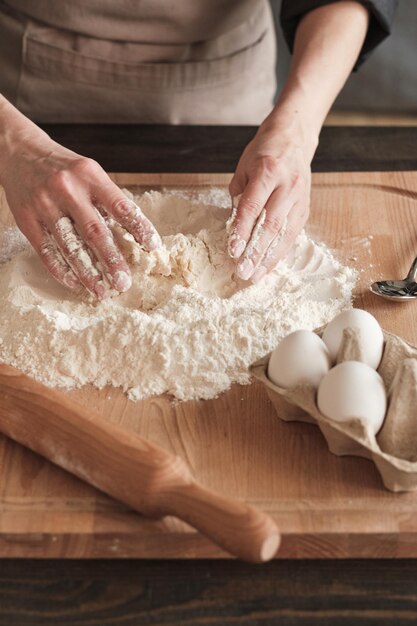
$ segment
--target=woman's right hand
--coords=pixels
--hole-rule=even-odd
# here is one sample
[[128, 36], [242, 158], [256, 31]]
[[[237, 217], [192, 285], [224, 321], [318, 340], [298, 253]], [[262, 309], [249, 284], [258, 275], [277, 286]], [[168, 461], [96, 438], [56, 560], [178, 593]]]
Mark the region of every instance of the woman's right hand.
[[134, 202], [128, 199], [97, 162], [74, 153], [53, 141], [39, 129], [28, 121], [35, 130], [32, 137], [26, 134], [23, 142], [15, 144], [0, 168], [0, 183], [4, 187], [8, 203], [18, 226], [37, 252], [46, 267], [55, 279], [67, 287], [78, 290], [82, 284], [97, 300], [106, 297], [107, 290], [104, 275], [112, 288], [120, 292], [127, 291], [131, 285], [131, 275], [126, 261], [117, 246], [102, 214], [112, 217], [149, 251], [160, 246], [161, 240], [156, 230]]

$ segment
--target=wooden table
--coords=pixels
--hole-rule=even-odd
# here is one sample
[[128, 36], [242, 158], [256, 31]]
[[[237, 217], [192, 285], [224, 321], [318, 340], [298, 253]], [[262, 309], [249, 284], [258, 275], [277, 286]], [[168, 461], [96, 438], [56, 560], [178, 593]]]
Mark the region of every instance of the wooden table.
[[[354, 562], [277, 562], [257, 570], [239, 563], [199, 562], [154, 562], [78, 563], [6, 561], [1, 576], [3, 589], [0, 604], [0, 623], [8, 623], [17, 610], [22, 624], [33, 623], [38, 600], [42, 611], [42, 623], [74, 623], [77, 607], [80, 612], [77, 623], [104, 623], [103, 607], [111, 605], [105, 614], [107, 623], [181, 623], [227, 623], [272, 624], [286, 616], [291, 624], [305, 623], [314, 624], [321, 614], [322, 621], [327, 616], [332, 624], [342, 623], [341, 607], [352, 607], [348, 624], [365, 609], [370, 620], [375, 616], [375, 623], [385, 623], [380, 603], [368, 596], [362, 601], [357, 597], [362, 594], [368, 576], [373, 577], [373, 587], [389, 589], [386, 562], [373, 562], [359, 566]], [[97, 158], [108, 170], [147, 171], [190, 169], [201, 172], [204, 168], [230, 171], [241, 148], [254, 129], [201, 129], [204, 140], [199, 155], [190, 138], [199, 129], [158, 129], [134, 127], [127, 132], [125, 127], [107, 128], [83, 127], [76, 129], [54, 127], [54, 137], [76, 150]], [[372, 130], [367, 134], [366, 129], [326, 129], [314, 168], [326, 170], [337, 169], [353, 169], [352, 164], [370, 170], [416, 169], [416, 129]], [[39, 592], [47, 580], [64, 579], [67, 568], [72, 572], [68, 583], [55, 583], [57, 609], [55, 613], [50, 611], [51, 603]], [[414, 562], [399, 561], [394, 563], [396, 591], [392, 586], [392, 592], [405, 594], [400, 584], [414, 571]], [[81, 588], [93, 579], [96, 583], [75, 605], [66, 595], [79, 582]], [[389, 611], [396, 611], [395, 624], [414, 614], [406, 601], [398, 605], [393, 601]], [[36, 602], [26, 594], [17, 601], [11, 593], [28, 585], [23, 572], [27, 573], [29, 585], [37, 597]], [[145, 144], [154, 147], [139, 152], [137, 145], [142, 137]], [[121, 145], [125, 161], [119, 166], [116, 162]], [[163, 166], [150, 157], [165, 154]], [[150, 606], [159, 607], [145, 620], [144, 616]], [[329, 579], [333, 581], [330, 596], [325, 595]], [[219, 154], [223, 154], [221, 166], [214, 167]], [[142, 586], [148, 586], [151, 596], [141, 593]], [[94, 588], [98, 587], [104, 591], [94, 598]], [[106, 141], [117, 149], [106, 151]], [[414, 586], [408, 582], [408, 594]], [[166, 166], [170, 154], [171, 167]]]

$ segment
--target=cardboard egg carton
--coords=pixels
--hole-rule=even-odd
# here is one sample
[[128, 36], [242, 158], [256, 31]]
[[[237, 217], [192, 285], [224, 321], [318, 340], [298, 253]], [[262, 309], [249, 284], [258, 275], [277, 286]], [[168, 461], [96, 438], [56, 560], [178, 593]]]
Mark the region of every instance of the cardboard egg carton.
[[[300, 385], [291, 389], [282, 389], [267, 378], [267, 370], [270, 354], [265, 356], [250, 367], [254, 377], [263, 383], [279, 417], [286, 421], [301, 421], [315, 424], [319, 427], [327, 442], [330, 451], [338, 456], [355, 455], [373, 460], [381, 476], [386, 488], [392, 491], [411, 491], [417, 489], [417, 348], [409, 344], [396, 335], [384, 332], [384, 349], [381, 362], [377, 370], [384, 382], [388, 399], [388, 409], [382, 426], [376, 436], [358, 417], [344, 423], [334, 421], [321, 414], [317, 407], [316, 398], [317, 390], [309, 385]], [[363, 360], [358, 329], [349, 328], [344, 331], [343, 340], [338, 354], [337, 363], [349, 360]], [[324, 327], [315, 331], [321, 338]]]

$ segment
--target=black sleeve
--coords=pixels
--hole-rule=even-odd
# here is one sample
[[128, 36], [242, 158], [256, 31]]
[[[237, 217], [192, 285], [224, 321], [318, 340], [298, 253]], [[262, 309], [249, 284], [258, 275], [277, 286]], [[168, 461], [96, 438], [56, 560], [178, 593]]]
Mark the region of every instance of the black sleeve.
[[[390, 34], [395, 13], [398, 4], [398, 0], [357, 0], [370, 11], [370, 19], [368, 31], [365, 41], [354, 68], [355, 71], [379, 43], [380, 43]], [[280, 19], [281, 26], [287, 43], [292, 53], [296, 30], [299, 22], [303, 15], [312, 10], [339, 0], [282, 0]]]

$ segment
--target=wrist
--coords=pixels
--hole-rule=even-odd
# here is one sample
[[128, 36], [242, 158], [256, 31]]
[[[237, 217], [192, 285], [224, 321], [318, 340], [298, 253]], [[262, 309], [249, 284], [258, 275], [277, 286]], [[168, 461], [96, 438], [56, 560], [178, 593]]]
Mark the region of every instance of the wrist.
[[316, 124], [295, 104], [281, 103], [279, 101], [270, 114], [261, 125], [258, 132], [261, 134], [266, 133], [273, 136], [279, 137], [281, 142], [296, 146], [301, 149], [309, 162], [311, 162], [317, 147], [320, 128], [318, 124]]
[[26, 155], [30, 154], [36, 157], [43, 155], [50, 152], [52, 141], [50, 137], [30, 120], [21, 113], [6, 100], [0, 97], [0, 184], [2, 180], [3, 173], [6, 169], [8, 164], [18, 155]]

